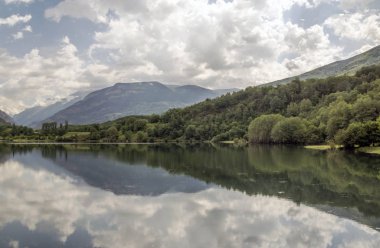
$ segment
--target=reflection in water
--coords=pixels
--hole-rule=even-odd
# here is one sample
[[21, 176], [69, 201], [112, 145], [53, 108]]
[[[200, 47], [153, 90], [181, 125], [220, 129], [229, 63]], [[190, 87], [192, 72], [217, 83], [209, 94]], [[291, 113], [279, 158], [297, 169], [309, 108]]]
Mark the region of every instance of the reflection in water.
[[[128, 146], [54, 147], [45, 146], [37, 148], [25, 147], [13, 147], [14, 157], [0, 164], [0, 247], [202, 247], [378, 247], [380, 243], [380, 234], [374, 229], [345, 218], [330, 214], [324, 211], [342, 211], [352, 219], [359, 218], [362, 223], [376, 223], [379, 198], [376, 189], [379, 185], [378, 172], [373, 167], [378, 161], [376, 157], [358, 156], [336, 153], [330, 154], [309, 152], [302, 149], [294, 149], [259, 147], [240, 149], [204, 147], [152, 146]], [[0, 158], [10, 153], [9, 147], [0, 151]], [[198, 180], [215, 183], [223, 187], [208, 185]], [[348, 208], [358, 208], [356, 217]], [[134, 189], [124, 191], [125, 185]], [[135, 175], [141, 180], [132, 180]]]

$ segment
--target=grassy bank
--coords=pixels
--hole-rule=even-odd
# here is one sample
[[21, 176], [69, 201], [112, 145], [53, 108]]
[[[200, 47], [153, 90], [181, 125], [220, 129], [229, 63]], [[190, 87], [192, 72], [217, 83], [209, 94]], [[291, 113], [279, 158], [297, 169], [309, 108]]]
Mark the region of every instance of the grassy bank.
[[344, 147], [340, 145], [338, 145], [332, 146], [328, 145], [307, 145], [309, 146], [305, 146], [303, 147], [307, 149], [318, 150], [327, 150], [340, 149]]
[[[304, 146], [304, 148], [308, 149], [325, 151], [330, 150], [337, 149], [341, 149], [344, 147], [339, 145], [338, 146], [332, 147], [328, 145], [311, 145], [309, 146]], [[357, 151], [370, 154], [376, 154], [380, 155], [380, 147], [362, 147], [360, 148], [356, 148]]]
[[358, 151], [370, 154], [375, 154], [380, 155], [380, 147], [361, 147], [363, 148], [359, 148]]

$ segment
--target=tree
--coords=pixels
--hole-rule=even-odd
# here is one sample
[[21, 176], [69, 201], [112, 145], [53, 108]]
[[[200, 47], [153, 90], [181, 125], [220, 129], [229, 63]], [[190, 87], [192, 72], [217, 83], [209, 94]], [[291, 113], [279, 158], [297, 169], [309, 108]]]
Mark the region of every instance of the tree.
[[351, 106], [346, 102], [342, 99], [340, 99], [329, 105], [328, 119], [327, 124], [327, 131], [329, 138], [333, 138], [338, 131], [338, 130], [346, 128], [349, 125], [351, 117]]
[[109, 142], [113, 142], [117, 141], [118, 137], [118, 131], [116, 127], [113, 126], [108, 129], [107, 128], [106, 137]]
[[312, 100], [307, 99], [303, 99], [300, 103], [299, 108], [300, 108], [300, 112], [303, 113], [307, 113], [311, 111], [313, 107], [313, 105], [311, 101]]
[[351, 124], [345, 129], [338, 132], [335, 137], [335, 142], [339, 144], [343, 145], [348, 148], [352, 148], [356, 145], [361, 146], [367, 146], [375, 144], [380, 142], [380, 126], [378, 122], [372, 121], [371, 122], [361, 123], [356, 122]]
[[272, 128], [279, 122], [285, 118], [281, 115], [277, 114], [274, 114], [270, 115], [263, 115], [253, 120], [250, 124], [248, 130], [248, 134], [249, 142], [254, 143], [272, 143], [273, 141], [271, 137]]
[[271, 137], [273, 141], [277, 143], [290, 144], [300, 144], [305, 143], [306, 139], [306, 134], [307, 130], [305, 121], [300, 118], [296, 117], [290, 117], [292, 118], [287, 118], [280, 121], [274, 126], [271, 133]]
[[293, 103], [290, 103], [287, 107], [287, 111], [286, 111], [288, 116], [295, 116], [299, 115], [300, 109], [297, 103], [291, 102]]
[[139, 142], [147, 142], [148, 138], [148, 137], [147, 133], [142, 131], [138, 131], [136, 134], [136, 141]]
[[197, 130], [195, 126], [196, 125], [191, 125], [187, 126], [187, 127], [185, 131], [185, 138], [188, 139], [192, 139], [197, 137]]
[[370, 121], [374, 120], [379, 116], [380, 108], [380, 103], [372, 99], [368, 96], [362, 96], [353, 104], [352, 109], [353, 116], [355, 121]]
[[277, 113], [281, 112], [281, 111], [284, 107], [285, 102], [279, 97], [278, 96], [274, 96], [270, 101], [270, 106], [271, 112]]

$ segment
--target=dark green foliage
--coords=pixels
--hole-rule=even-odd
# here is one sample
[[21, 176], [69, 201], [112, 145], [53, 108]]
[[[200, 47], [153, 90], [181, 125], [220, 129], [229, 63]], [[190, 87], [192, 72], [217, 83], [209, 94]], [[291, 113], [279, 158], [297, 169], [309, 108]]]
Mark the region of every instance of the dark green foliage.
[[340, 130], [336, 135], [335, 140], [340, 144], [342, 144], [347, 147], [352, 148], [356, 145], [361, 146], [368, 146], [376, 144], [380, 142], [380, 122], [370, 121], [372, 122], [358, 123], [352, 123], [345, 129]]

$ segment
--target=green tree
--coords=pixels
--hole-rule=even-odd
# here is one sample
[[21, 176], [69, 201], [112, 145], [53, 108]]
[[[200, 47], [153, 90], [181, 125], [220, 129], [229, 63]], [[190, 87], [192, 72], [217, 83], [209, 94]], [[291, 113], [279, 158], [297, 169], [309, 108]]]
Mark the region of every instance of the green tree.
[[138, 131], [136, 134], [136, 141], [139, 142], [147, 142], [148, 140], [148, 136], [146, 132], [142, 131]]
[[351, 107], [348, 103], [341, 99], [340, 99], [330, 104], [329, 108], [327, 126], [327, 131], [329, 138], [333, 138], [338, 131], [345, 128], [349, 125], [351, 118]]
[[117, 141], [118, 137], [118, 131], [116, 127], [113, 126], [108, 129], [107, 128], [106, 136], [108, 137], [106, 137], [109, 142], [113, 142]]
[[197, 130], [195, 125], [191, 125], [187, 126], [187, 127], [185, 131], [185, 138], [188, 139], [192, 139], [197, 138]]
[[248, 134], [249, 142], [254, 143], [272, 143], [273, 141], [271, 137], [272, 128], [279, 122], [285, 118], [281, 115], [277, 114], [274, 114], [270, 115], [263, 115], [253, 120], [250, 124], [248, 130]]
[[300, 144], [305, 143], [306, 139], [307, 128], [306, 125], [305, 121], [300, 118], [296, 117], [292, 117], [281, 120], [273, 127], [271, 134], [271, 137], [273, 141], [277, 143], [290, 144]]
[[372, 99], [368, 96], [362, 96], [353, 104], [352, 108], [353, 116], [355, 121], [370, 121], [374, 120], [379, 116], [380, 110], [380, 102]]
[[288, 116], [295, 116], [299, 115], [300, 109], [297, 103], [293, 102], [291, 103], [287, 106], [287, 111], [286, 111]]
[[303, 113], [308, 113], [312, 110], [313, 106], [312, 102], [310, 102], [312, 101], [308, 99], [304, 99], [300, 102], [299, 109], [300, 107], [300, 112]]

